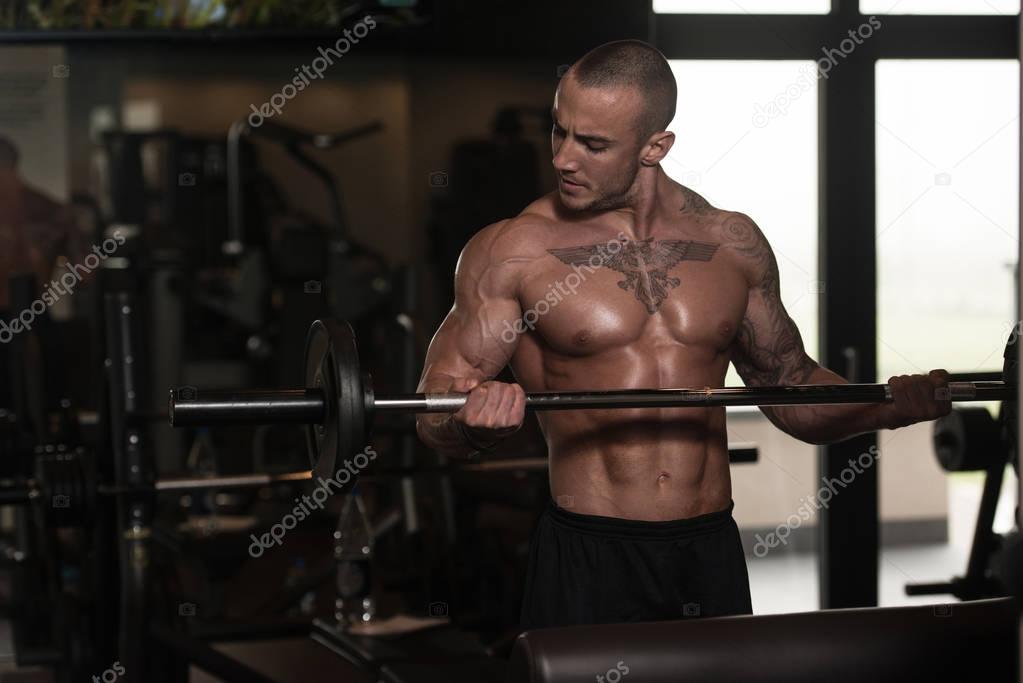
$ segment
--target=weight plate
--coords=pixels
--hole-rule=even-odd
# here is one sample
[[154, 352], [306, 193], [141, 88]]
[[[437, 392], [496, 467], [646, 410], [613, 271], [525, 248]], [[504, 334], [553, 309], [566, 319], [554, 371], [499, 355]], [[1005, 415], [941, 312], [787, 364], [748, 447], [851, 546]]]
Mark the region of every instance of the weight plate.
[[365, 447], [366, 423], [366, 402], [354, 331], [347, 322], [327, 319], [315, 321], [310, 328], [307, 338], [305, 358], [305, 382], [307, 387], [322, 389], [325, 397], [325, 412], [322, 424], [307, 425], [307, 440], [311, 467], [316, 475], [326, 478], [334, 477], [340, 463], [353, 457]]

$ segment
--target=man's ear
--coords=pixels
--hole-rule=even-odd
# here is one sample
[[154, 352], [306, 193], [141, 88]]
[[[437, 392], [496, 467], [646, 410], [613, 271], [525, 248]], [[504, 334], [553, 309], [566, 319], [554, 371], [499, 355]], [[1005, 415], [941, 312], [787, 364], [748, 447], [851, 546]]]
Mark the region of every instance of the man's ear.
[[644, 147], [642, 156], [640, 160], [641, 164], [648, 166], [654, 166], [660, 163], [667, 154], [673, 145], [675, 140], [675, 134], [668, 131], [661, 131], [651, 135]]

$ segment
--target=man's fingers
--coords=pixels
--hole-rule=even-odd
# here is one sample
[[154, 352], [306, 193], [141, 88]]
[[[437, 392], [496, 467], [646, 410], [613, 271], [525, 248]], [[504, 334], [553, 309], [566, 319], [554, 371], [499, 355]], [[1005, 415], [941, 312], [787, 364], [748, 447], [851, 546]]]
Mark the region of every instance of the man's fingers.
[[944, 369], [931, 370], [927, 375], [894, 376], [889, 379], [893, 400], [890, 413], [895, 417], [896, 427], [933, 419], [948, 414], [951, 409], [948, 390], [949, 374]]
[[505, 428], [515, 426], [514, 417], [512, 411], [517, 397], [517, 393], [514, 385], [505, 385], [501, 393], [501, 399], [496, 411], [496, 417], [494, 426], [498, 428]]
[[490, 429], [500, 429], [508, 426], [508, 421], [505, 412], [510, 409], [513, 397], [513, 391], [512, 386], [508, 384], [495, 382], [488, 386], [488, 394], [487, 403], [481, 417], [484, 421], [484, 426]]
[[[471, 390], [465, 405], [453, 417], [467, 426], [488, 429], [501, 429], [520, 425], [524, 414], [525, 400], [525, 393], [519, 385], [492, 381], [487, 381], [478, 385]], [[456, 381], [455, 388], [460, 385]]]

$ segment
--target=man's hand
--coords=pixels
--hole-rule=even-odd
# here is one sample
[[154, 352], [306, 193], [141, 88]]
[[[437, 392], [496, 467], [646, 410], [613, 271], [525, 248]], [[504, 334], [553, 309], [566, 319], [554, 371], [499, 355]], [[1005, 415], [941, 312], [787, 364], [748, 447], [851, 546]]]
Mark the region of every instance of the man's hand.
[[880, 428], [895, 429], [916, 423], [935, 419], [949, 414], [952, 404], [948, 390], [949, 374], [944, 370], [933, 370], [927, 375], [911, 375], [893, 376], [887, 381], [893, 397], [893, 402], [879, 405]]
[[491, 381], [480, 382], [475, 379], [463, 378], [455, 381], [452, 391], [469, 394], [466, 404], [457, 412], [452, 415], [452, 419], [467, 433], [476, 446], [489, 446], [512, 434], [520, 428], [523, 422], [525, 413], [525, 393], [520, 385]]

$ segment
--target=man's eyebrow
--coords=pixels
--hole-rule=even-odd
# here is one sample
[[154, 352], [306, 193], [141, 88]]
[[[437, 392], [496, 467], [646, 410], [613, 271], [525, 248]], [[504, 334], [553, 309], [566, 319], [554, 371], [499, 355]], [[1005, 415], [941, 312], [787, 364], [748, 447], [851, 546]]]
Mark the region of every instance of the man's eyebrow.
[[[615, 142], [611, 139], [600, 135], [580, 133], [576, 132], [575, 137], [585, 143], [595, 143], [610, 144]], [[552, 111], [552, 118], [556, 127], [561, 130], [565, 130], [558, 121]]]

